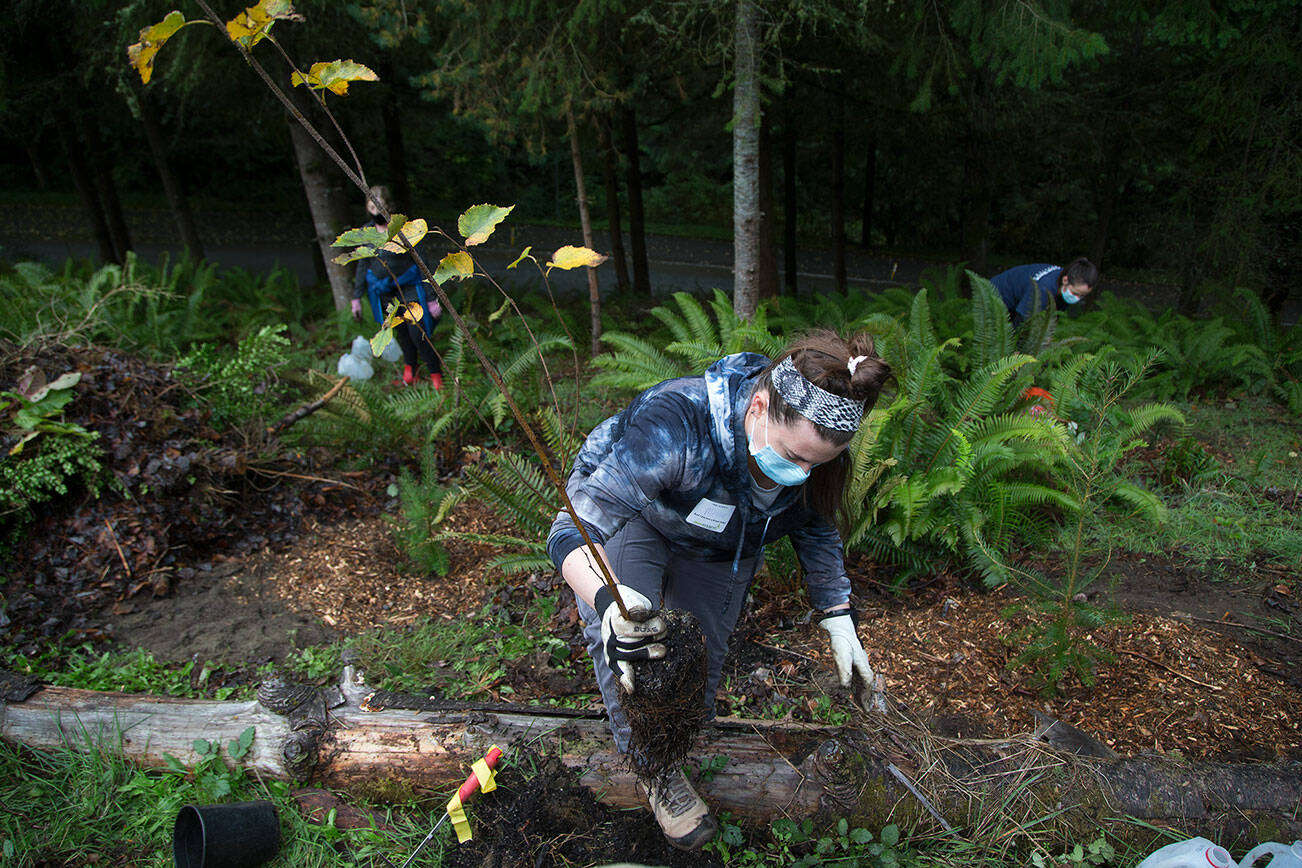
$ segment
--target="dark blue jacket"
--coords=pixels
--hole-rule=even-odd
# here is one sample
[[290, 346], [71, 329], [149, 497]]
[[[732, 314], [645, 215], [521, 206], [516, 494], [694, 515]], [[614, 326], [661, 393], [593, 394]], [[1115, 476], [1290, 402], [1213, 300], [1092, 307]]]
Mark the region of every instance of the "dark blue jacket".
[[[1009, 311], [1013, 325], [1017, 325], [1032, 315], [1033, 311], [1047, 309], [1051, 301], [1060, 305], [1059, 285], [1062, 267], [1050, 264], [1029, 264], [1011, 268], [990, 278]], [[1038, 292], [1038, 307], [1036, 297]]]
[[[850, 584], [845, 572], [841, 540], [835, 528], [803, 502], [803, 487], [785, 488], [767, 510], [752, 503], [744, 418], [755, 380], [771, 362], [760, 354], [740, 353], [719, 359], [701, 376], [667, 380], [641, 393], [624, 411], [600, 423], [587, 438], [577, 457], [567, 487], [574, 507], [594, 543], [602, 544], [638, 513], [679, 552], [701, 561], [725, 562], [758, 555], [765, 543], [790, 535], [804, 571], [813, 607], [827, 609], [849, 601]], [[569, 553], [584, 543], [568, 512], [560, 511], [548, 536], [548, 553], [558, 568]], [[714, 524], [699, 514], [705, 508], [719, 523]]]

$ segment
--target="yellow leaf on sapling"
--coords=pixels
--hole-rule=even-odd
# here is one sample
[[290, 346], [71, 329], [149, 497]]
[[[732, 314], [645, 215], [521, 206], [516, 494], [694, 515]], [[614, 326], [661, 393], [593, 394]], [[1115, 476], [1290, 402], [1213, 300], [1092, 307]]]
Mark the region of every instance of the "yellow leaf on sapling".
[[351, 60], [338, 60], [330, 62], [317, 62], [312, 65], [306, 75], [295, 71], [290, 78], [293, 86], [304, 84], [313, 89], [324, 89], [340, 95], [346, 94], [350, 83], [354, 81], [379, 81], [376, 73], [364, 65]]
[[441, 285], [451, 278], [463, 279], [473, 275], [474, 265], [472, 257], [464, 251], [459, 251], [445, 256], [440, 262], [433, 276], [437, 284]]
[[302, 16], [294, 12], [292, 4], [289, 0], [261, 0], [256, 5], [249, 7], [225, 24], [230, 40], [239, 42], [247, 48], [255, 45], [268, 34], [272, 25], [277, 20], [304, 20]]
[[595, 267], [607, 260], [607, 256], [596, 252], [588, 248], [567, 245], [555, 251], [552, 260], [546, 264], [547, 269], [556, 268], [567, 270], [585, 266], [590, 267]]
[[165, 42], [188, 23], [181, 12], [173, 10], [158, 23], [141, 29], [138, 42], [127, 47], [127, 52], [130, 65], [138, 71], [144, 84], [148, 84], [151, 79], [155, 57]]
[[[413, 248], [424, 238], [428, 231], [427, 222], [423, 219], [419, 218], [414, 220], [407, 221], [402, 225], [400, 233]], [[390, 252], [399, 253], [405, 252], [406, 248], [399, 242], [395, 240], [385, 244], [383, 249]]]
[[390, 305], [381, 328], [391, 329], [405, 322], [412, 323], [418, 323], [424, 315], [424, 308], [417, 302], [400, 302], [396, 300]]
[[400, 312], [401, 319], [406, 322], [413, 324], [419, 323], [424, 315], [425, 311], [422, 305], [416, 301], [405, 302]]
[[474, 246], [482, 243], [491, 236], [500, 222], [513, 210], [515, 205], [504, 207], [487, 204], [479, 204], [468, 209], [458, 218], [458, 228], [464, 239], [466, 246]]

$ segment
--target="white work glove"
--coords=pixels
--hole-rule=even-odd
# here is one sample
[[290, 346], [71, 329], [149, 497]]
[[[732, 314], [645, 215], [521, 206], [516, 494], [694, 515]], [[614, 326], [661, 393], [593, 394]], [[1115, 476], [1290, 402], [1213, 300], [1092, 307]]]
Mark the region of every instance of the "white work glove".
[[829, 633], [831, 647], [842, 687], [851, 687], [853, 673], [858, 672], [866, 689], [871, 691], [874, 686], [875, 676], [858, 636], [853, 610], [846, 609], [827, 614], [817, 623]]
[[617, 589], [630, 617], [624, 618], [608, 587], [600, 587], [594, 598], [594, 608], [601, 619], [602, 645], [607, 663], [625, 691], [630, 694], [635, 690], [631, 662], [663, 658], [666, 653], [665, 644], [655, 641], [666, 636], [668, 626], [649, 599], [632, 588], [621, 584]]

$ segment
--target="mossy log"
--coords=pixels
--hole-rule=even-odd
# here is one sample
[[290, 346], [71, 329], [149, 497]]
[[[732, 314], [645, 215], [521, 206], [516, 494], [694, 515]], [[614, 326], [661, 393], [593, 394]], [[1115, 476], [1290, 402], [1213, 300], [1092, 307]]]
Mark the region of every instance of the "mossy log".
[[[728, 761], [699, 787], [712, 807], [761, 823], [780, 817], [847, 818], [873, 829], [890, 822], [930, 827], [946, 819], [961, 835], [1046, 817], [1070, 834], [1086, 834], [1126, 815], [1233, 845], [1302, 837], [1302, 766], [1167, 761], [1160, 758], [1080, 758], [1028, 737], [981, 742], [938, 739], [879, 714], [840, 728], [763, 721], [721, 720], [706, 729], [694, 757], [702, 764], [717, 755]], [[493, 743], [505, 748], [526, 740], [534, 750], [556, 752], [602, 800], [622, 808], [641, 804], [632, 774], [613, 747], [603, 718], [551, 708], [497, 705], [461, 706], [363, 690], [349, 683], [325, 690], [273, 682], [263, 684], [256, 702], [218, 702], [44, 687], [26, 696], [0, 690], [0, 737], [35, 747], [105, 745], [143, 764], [161, 765], [168, 754], [189, 765], [197, 761], [196, 738], [228, 745], [250, 726], [256, 730], [251, 749], [239, 762], [268, 778], [308, 780], [328, 787], [355, 788], [395, 781], [438, 792], [450, 791]]]

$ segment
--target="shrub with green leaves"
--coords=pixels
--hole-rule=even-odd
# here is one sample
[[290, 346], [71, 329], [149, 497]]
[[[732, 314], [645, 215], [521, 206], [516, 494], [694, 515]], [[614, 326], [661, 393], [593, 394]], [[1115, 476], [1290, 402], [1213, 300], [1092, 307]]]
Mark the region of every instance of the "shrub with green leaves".
[[15, 391], [0, 391], [0, 541], [7, 540], [33, 517], [34, 506], [68, 494], [72, 485], [84, 484], [93, 496], [98, 496], [101, 480], [101, 450], [96, 442], [100, 434], [61, 419], [64, 408], [74, 397], [74, 387], [80, 381], [81, 373], [69, 372], [48, 383], [38, 370], [32, 369], [21, 378]]
[[268, 415], [273, 405], [276, 372], [286, 364], [290, 343], [284, 335], [286, 325], [265, 325], [239, 343], [233, 355], [225, 356], [211, 344], [200, 345], [177, 362], [177, 367], [187, 371], [192, 385], [210, 406], [215, 424], [234, 424]]

